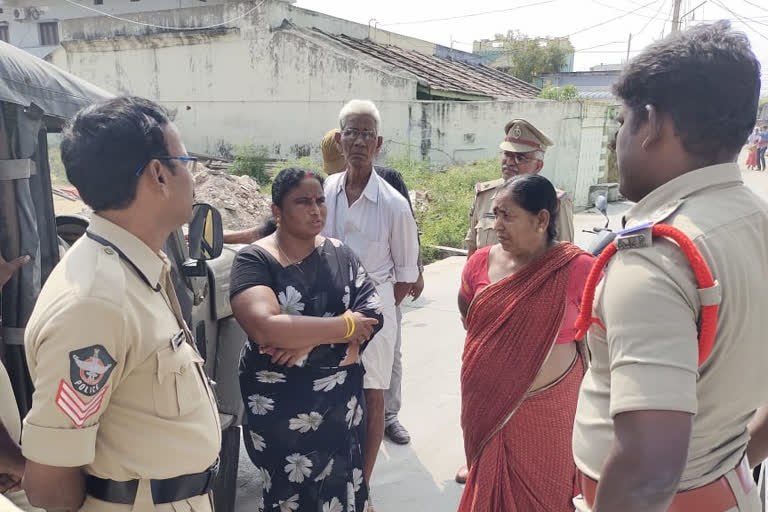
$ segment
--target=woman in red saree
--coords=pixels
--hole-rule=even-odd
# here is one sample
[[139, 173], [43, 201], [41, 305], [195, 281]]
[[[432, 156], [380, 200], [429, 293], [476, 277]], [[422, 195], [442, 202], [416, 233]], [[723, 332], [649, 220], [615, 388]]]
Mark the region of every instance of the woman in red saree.
[[467, 334], [461, 373], [462, 407], [461, 417], [469, 475], [459, 508], [459, 512], [572, 512], [576, 471], [571, 453], [571, 437], [579, 386], [585, 369], [573, 338], [580, 296], [594, 258], [569, 243], [555, 241], [556, 191], [548, 179], [534, 175], [526, 175], [513, 178], [500, 187], [494, 202], [495, 226], [500, 244], [477, 251], [468, 261], [463, 272], [459, 303]]

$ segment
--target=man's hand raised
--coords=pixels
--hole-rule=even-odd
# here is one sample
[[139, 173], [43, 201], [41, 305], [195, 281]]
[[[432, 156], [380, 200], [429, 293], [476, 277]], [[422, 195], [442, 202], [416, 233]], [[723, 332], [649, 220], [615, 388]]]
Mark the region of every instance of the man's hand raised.
[[9, 262], [5, 261], [0, 253], [0, 287], [4, 286], [10, 279], [15, 272], [25, 264], [29, 263], [32, 259], [28, 256], [22, 256], [14, 259]]

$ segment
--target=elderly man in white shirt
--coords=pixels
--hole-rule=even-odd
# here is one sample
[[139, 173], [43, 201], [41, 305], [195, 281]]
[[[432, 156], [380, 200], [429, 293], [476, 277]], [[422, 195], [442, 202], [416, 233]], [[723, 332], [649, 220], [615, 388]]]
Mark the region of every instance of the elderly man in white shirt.
[[364, 446], [364, 477], [369, 482], [384, 433], [385, 423], [384, 392], [389, 388], [395, 349], [397, 321], [395, 308], [408, 294], [419, 274], [418, 265], [419, 248], [416, 225], [407, 201], [373, 170], [373, 160], [384, 140], [379, 135], [380, 113], [371, 101], [352, 100], [340, 112], [340, 133], [336, 135], [336, 140], [343, 152], [347, 163], [346, 171], [330, 176], [325, 183], [327, 218], [324, 235], [341, 240], [355, 252], [376, 284], [381, 299], [384, 318], [383, 328], [369, 344], [362, 357], [366, 372], [364, 384], [368, 415], [366, 440]]

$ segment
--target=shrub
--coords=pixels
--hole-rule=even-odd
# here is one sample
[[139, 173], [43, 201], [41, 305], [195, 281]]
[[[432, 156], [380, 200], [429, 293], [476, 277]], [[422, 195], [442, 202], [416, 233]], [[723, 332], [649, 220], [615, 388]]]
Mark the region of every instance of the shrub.
[[499, 159], [492, 159], [454, 167], [441, 171], [430, 171], [428, 163], [421, 161], [411, 161], [403, 157], [389, 158], [388, 165], [400, 171], [410, 191], [429, 192], [430, 198], [426, 210], [415, 209], [416, 220], [422, 233], [421, 240], [425, 265], [437, 259], [437, 251], [426, 246], [443, 246], [457, 248], [462, 248], [469, 225], [469, 211], [474, 197], [475, 183], [494, 180], [501, 176]]
[[570, 101], [578, 99], [578, 90], [572, 85], [567, 85], [563, 87], [555, 87], [550, 85], [546, 85], [537, 96], [542, 99], [548, 99], [558, 101]]
[[236, 175], [245, 175], [254, 178], [260, 185], [264, 185], [270, 182], [270, 177], [266, 171], [266, 165], [268, 157], [268, 150], [265, 146], [249, 145], [235, 146], [235, 158], [229, 173]]

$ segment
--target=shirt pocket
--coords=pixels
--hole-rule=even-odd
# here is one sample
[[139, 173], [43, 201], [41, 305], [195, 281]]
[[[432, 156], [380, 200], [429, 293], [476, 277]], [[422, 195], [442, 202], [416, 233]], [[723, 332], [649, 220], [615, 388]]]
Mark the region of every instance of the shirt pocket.
[[188, 343], [182, 343], [176, 351], [169, 346], [157, 352], [157, 373], [153, 383], [153, 396], [156, 412], [160, 417], [172, 418], [184, 416], [198, 409], [203, 403], [203, 384], [201, 375], [203, 359]]
[[475, 226], [477, 237], [476, 244], [477, 248], [485, 247], [496, 243], [497, 241], [495, 229], [495, 219], [491, 218], [481, 217]]
[[358, 257], [368, 272], [375, 271], [377, 262], [384, 261], [389, 258], [390, 252], [388, 244], [368, 237], [364, 234], [360, 232], [356, 232], [347, 234], [346, 243]]

